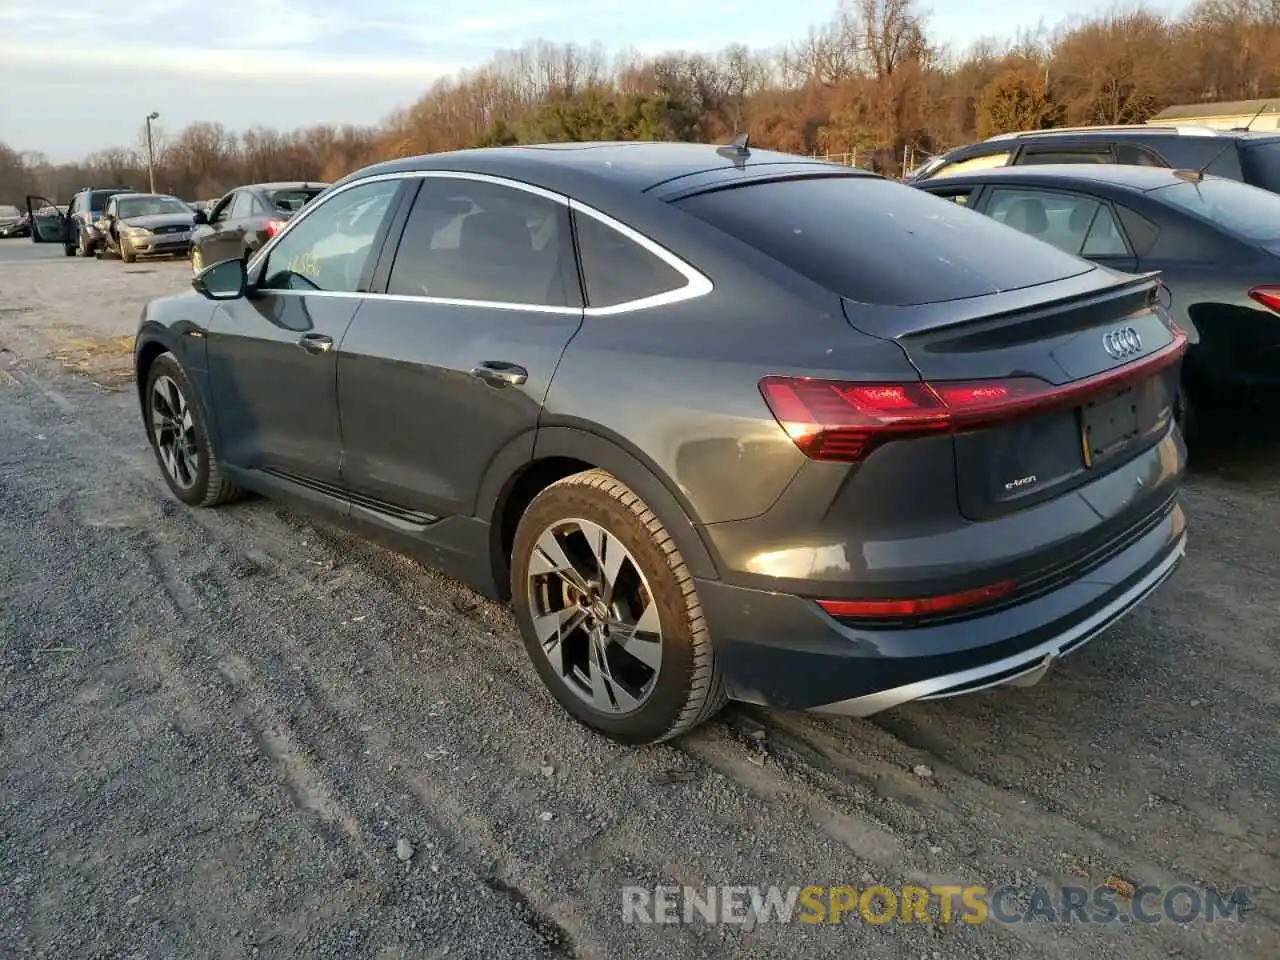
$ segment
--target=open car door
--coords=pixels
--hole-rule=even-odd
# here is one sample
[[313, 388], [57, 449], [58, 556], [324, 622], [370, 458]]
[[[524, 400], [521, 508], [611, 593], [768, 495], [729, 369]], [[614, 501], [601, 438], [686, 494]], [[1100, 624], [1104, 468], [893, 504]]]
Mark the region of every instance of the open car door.
[[26, 206], [30, 219], [33, 243], [65, 243], [68, 235], [68, 227], [67, 218], [53, 202], [44, 197], [26, 196]]

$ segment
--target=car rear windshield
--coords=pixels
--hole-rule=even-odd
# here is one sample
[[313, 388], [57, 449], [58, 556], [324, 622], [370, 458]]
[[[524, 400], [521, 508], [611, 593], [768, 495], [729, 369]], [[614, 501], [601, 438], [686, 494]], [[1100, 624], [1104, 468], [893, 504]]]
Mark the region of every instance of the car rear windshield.
[[763, 182], [696, 195], [677, 201], [675, 205], [847, 299], [867, 304], [905, 306], [973, 297], [1045, 283], [1086, 273], [1092, 265], [951, 201], [877, 177], [845, 175]]
[[1265, 190], [1233, 180], [1214, 178], [1207, 178], [1199, 183], [1186, 181], [1158, 188], [1150, 192], [1150, 196], [1212, 223], [1243, 240], [1255, 243], [1273, 243], [1280, 240], [1280, 196]]
[[117, 203], [117, 212], [120, 219], [127, 219], [144, 216], [191, 213], [191, 209], [183, 202], [173, 197], [155, 196], [123, 199]]
[[1241, 152], [1241, 156], [1244, 178], [1247, 183], [1271, 191], [1280, 193], [1280, 140], [1269, 140], [1264, 142], [1247, 145]]
[[271, 202], [278, 211], [290, 213], [297, 212], [307, 203], [322, 192], [322, 188], [293, 188], [274, 191], [271, 195]]

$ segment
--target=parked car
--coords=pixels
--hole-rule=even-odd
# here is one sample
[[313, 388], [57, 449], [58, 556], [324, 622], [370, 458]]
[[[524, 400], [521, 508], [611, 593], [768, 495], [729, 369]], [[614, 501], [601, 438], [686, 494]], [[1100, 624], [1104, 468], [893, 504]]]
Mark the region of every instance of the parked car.
[[129, 193], [110, 196], [104, 214], [98, 225], [103, 240], [100, 252], [118, 255], [125, 263], [133, 263], [140, 257], [167, 256], [187, 256], [190, 248], [190, 237], [197, 211], [172, 195]]
[[192, 271], [197, 273], [206, 265], [220, 260], [253, 252], [283, 227], [288, 220], [329, 185], [323, 183], [282, 182], [249, 185], [238, 187], [216, 202], [211, 209], [197, 217], [191, 245]]
[[1067, 128], [1002, 134], [951, 151], [927, 162], [908, 179], [913, 184], [1008, 166], [1079, 164], [1115, 164], [1198, 170], [1213, 175], [1238, 180], [1275, 192], [1280, 192], [1280, 132], [1254, 132], [1193, 126], [1127, 125], [1123, 126]]
[[22, 219], [23, 215], [19, 209], [15, 206], [7, 204], [0, 204], [0, 231]]
[[[110, 197], [116, 194], [135, 192], [128, 187], [85, 187], [75, 193], [68, 207], [62, 209], [47, 198], [35, 196], [26, 197], [27, 210], [33, 222], [32, 240], [36, 243], [61, 243], [67, 256], [91, 257], [102, 243], [102, 235], [97, 225]], [[36, 216], [36, 209], [44, 210], [39, 220]], [[57, 211], [60, 215], [55, 217], [48, 211]]]
[[1177, 498], [1186, 452], [1171, 413], [1186, 339], [1156, 302], [1157, 281], [1096, 266], [924, 192], [848, 167], [741, 146], [632, 143], [500, 148], [409, 158], [365, 168], [328, 189], [252, 255], [206, 266], [187, 295], [152, 301], [136, 334], [135, 373], [145, 430], [172, 495], [191, 506], [215, 506], [252, 490], [309, 504], [498, 598], [511, 598], [527, 651], [550, 692], [580, 721], [624, 743], [662, 741], [698, 724], [729, 698], [861, 717], [910, 701], [1037, 679], [1058, 659], [1109, 627], [1167, 578], [1184, 553], [1186, 518]]
[[1280, 205], [1280, 196], [1236, 181], [1185, 171], [1113, 165], [1002, 168], [924, 182], [920, 188], [959, 203], [1066, 251], [1113, 269], [1141, 273], [1157, 270], [1169, 294], [1171, 316], [1189, 334], [1191, 346], [1182, 368], [1183, 384], [1178, 413], [1189, 436], [1247, 417], [1280, 415]]
[[14, 238], [27, 237], [31, 236], [31, 219], [29, 215], [24, 214], [17, 219], [6, 223], [4, 226], [0, 226], [0, 238]]

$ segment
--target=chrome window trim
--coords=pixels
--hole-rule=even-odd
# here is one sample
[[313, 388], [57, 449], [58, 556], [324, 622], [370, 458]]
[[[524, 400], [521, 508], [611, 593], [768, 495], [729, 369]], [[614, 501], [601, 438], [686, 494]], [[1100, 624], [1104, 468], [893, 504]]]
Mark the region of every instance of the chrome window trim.
[[261, 290], [262, 294], [341, 298], [352, 297], [363, 299], [470, 307], [559, 315], [578, 315], [588, 317], [612, 316], [676, 303], [706, 295], [714, 289], [712, 280], [673, 253], [643, 234], [610, 216], [576, 200], [531, 184], [492, 175], [462, 171], [433, 170], [429, 171], [402, 171], [365, 177], [332, 189], [292, 218], [286, 227], [253, 255], [247, 263], [247, 271], [252, 276], [272, 250], [300, 224], [336, 196], [356, 187], [379, 182], [415, 179], [454, 179], [485, 183], [518, 190], [538, 196], [590, 217], [621, 234], [680, 273], [686, 280], [685, 285], [663, 293], [607, 307], [573, 307], [368, 292], [341, 291]]

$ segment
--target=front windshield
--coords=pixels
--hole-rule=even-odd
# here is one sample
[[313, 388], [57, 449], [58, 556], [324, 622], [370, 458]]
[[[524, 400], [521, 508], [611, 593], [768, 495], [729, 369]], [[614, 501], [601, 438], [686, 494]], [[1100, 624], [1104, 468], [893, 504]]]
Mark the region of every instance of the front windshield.
[[1280, 241], [1280, 196], [1268, 191], [1232, 180], [1208, 177], [1200, 182], [1186, 181], [1155, 189], [1150, 195], [1218, 226], [1240, 238], [1253, 243], [1271, 243]]
[[124, 199], [118, 200], [117, 215], [120, 219], [128, 219], [145, 216], [190, 213], [191, 209], [184, 202], [172, 197], [155, 196]]

